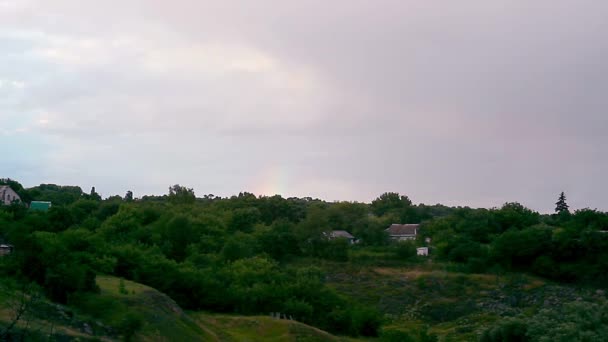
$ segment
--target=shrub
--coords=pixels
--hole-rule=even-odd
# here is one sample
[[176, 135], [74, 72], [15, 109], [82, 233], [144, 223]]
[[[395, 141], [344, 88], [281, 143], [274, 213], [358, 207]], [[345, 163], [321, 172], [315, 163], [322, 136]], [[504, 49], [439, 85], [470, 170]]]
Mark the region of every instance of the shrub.
[[416, 342], [416, 339], [406, 332], [400, 330], [390, 329], [383, 329], [380, 335], [380, 340], [383, 342]]
[[530, 340], [527, 336], [528, 327], [524, 322], [518, 319], [508, 319], [484, 331], [480, 338], [480, 342], [525, 342]]
[[136, 333], [142, 328], [144, 322], [142, 317], [138, 313], [132, 312], [128, 312], [125, 316], [121, 321], [117, 327], [118, 331], [122, 334], [125, 341], [131, 341]]
[[369, 308], [355, 308], [352, 313], [351, 324], [351, 334], [356, 336], [360, 335], [367, 336], [378, 336], [378, 331], [382, 323], [380, 315], [377, 311]]
[[414, 258], [417, 254], [416, 248], [414, 243], [410, 241], [401, 241], [396, 244], [394, 248], [396, 256], [400, 259], [402, 260], [406, 260], [412, 258]]

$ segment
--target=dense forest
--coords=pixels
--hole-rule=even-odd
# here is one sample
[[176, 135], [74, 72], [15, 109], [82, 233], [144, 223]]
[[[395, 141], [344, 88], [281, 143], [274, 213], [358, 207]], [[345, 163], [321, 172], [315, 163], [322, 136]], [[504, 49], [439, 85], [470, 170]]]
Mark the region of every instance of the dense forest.
[[[382, 308], [349, 295], [332, 284], [325, 265], [401, 267], [433, 267], [461, 274], [484, 274], [500, 277], [516, 274], [525, 274], [553, 283], [591, 291], [605, 290], [608, 279], [608, 213], [590, 209], [569, 210], [564, 193], [558, 198], [555, 215], [542, 215], [517, 203], [506, 203], [501, 208], [481, 209], [415, 204], [405, 195], [386, 192], [370, 203], [328, 202], [311, 198], [284, 198], [280, 196], [256, 196], [248, 192], [225, 198], [210, 195], [197, 197], [192, 189], [178, 185], [171, 186], [167, 195], [135, 198], [132, 192], [103, 199], [94, 188], [87, 194], [80, 187], [46, 184], [26, 189], [16, 181], [4, 179], [0, 183], [10, 185], [24, 201], [0, 207], [0, 242], [14, 246], [13, 254], [0, 258], [0, 276], [17, 284], [37, 284], [47, 298], [57, 303], [83, 308], [83, 294], [97, 292], [96, 276], [111, 275], [150, 286], [166, 294], [187, 310], [250, 315], [278, 312], [337, 335], [377, 337], [386, 341], [435, 341], [440, 337], [428, 332], [432, 322], [415, 331], [386, 329], [392, 320]], [[605, 341], [608, 324], [608, 305], [602, 300], [588, 306], [565, 303], [560, 314], [538, 308], [524, 316], [498, 317], [486, 323], [476, 336], [482, 341], [545, 341], [547, 336], [556, 340]], [[393, 242], [384, 230], [392, 223], [421, 223], [416, 241]], [[358, 239], [353, 246], [346, 239], [332, 239], [327, 232], [345, 229]], [[53, 202], [49, 211], [32, 211], [26, 205], [31, 200]], [[416, 256], [416, 247], [429, 246], [429, 258]], [[575, 332], [581, 339], [570, 339]]]

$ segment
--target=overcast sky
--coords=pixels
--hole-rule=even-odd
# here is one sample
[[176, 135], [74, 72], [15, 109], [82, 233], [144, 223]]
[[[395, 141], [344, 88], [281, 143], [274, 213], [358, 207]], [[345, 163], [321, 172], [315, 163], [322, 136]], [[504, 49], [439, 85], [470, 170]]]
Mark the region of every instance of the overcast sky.
[[136, 196], [166, 193], [169, 185], [177, 183], [194, 188], [197, 194], [231, 195], [243, 191], [271, 195], [319, 197], [328, 200], [370, 201], [386, 190], [406, 194], [415, 202], [492, 207], [513, 200], [545, 213], [551, 211], [560, 191], [566, 191], [571, 207], [608, 208], [608, 2], [595, 0], [466, 0], [462, 1], [356, 0], [258, 0], [254, 1], [152, 0], [0, 0], [0, 177], [16, 178], [26, 186], [48, 183], [82, 186], [86, 192], [94, 185], [104, 197], [133, 190]]

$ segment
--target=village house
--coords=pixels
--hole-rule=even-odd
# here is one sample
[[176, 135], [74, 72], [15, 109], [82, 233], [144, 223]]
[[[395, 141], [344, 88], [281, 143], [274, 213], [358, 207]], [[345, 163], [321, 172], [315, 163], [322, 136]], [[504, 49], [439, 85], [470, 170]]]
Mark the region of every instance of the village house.
[[391, 239], [399, 241], [410, 240], [415, 240], [417, 236], [420, 225], [418, 224], [392, 224], [389, 228], [385, 229]]
[[0, 185], [0, 204], [6, 205], [10, 205], [13, 201], [21, 201], [20, 197], [10, 186], [6, 185]]
[[429, 248], [427, 247], [421, 247], [417, 248], [417, 255], [420, 256], [428, 256], [429, 254]]
[[4, 256], [12, 253], [13, 249], [13, 247], [12, 245], [4, 244], [0, 244], [0, 256]]
[[338, 239], [340, 238], [347, 239], [350, 244], [355, 244], [356, 242], [356, 238], [348, 232], [343, 230], [335, 230], [328, 233], [328, 238], [331, 240]]

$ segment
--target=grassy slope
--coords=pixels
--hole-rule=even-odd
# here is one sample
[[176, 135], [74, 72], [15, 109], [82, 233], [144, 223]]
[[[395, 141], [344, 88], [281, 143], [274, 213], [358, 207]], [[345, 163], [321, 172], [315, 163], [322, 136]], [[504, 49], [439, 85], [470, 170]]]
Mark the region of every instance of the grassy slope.
[[192, 317], [206, 327], [215, 333], [218, 341], [277, 341], [300, 341], [304, 342], [308, 341], [312, 342], [319, 341], [345, 341], [326, 332], [294, 321], [273, 319], [274, 318], [263, 316], [248, 316], [248, 317], [228, 315], [214, 315], [203, 313], [192, 313]]
[[125, 291], [120, 291], [120, 279], [108, 276], [97, 276], [97, 282], [101, 290], [100, 295], [89, 295], [93, 301], [101, 300], [108, 303], [107, 308], [104, 312], [95, 314], [109, 325], [115, 326], [120, 324], [120, 320], [124, 318], [124, 313], [128, 311], [135, 312], [142, 317], [144, 323], [141, 330], [136, 336], [136, 340], [147, 341], [208, 341], [213, 340], [213, 335], [201, 327], [185, 313], [181, 309], [172, 299], [154, 289], [141, 284], [125, 280], [123, 282]]
[[[251, 316], [221, 315], [197, 312], [184, 312], [171, 298], [145, 285], [125, 280], [121, 282], [119, 278], [108, 276], [97, 276], [97, 283], [101, 290], [99, 294], [84, 294], [72, 299], [78, 308], [66, 308], [80, 323], [74, 325], [54, 323], [54, 332], [84, 340], [94, 337], [82, 333], [78, 326], [87, 321], [96, 331], [96, 339], [104, 341], [115, 341], [121, 339], [116, 329], [129, 313], [138, 315], [143, 321], [143, 325], [133, 339], [135, 341], [309, 341], [348, 341], [347, 339], [339, 338], [318, 329], [294, 321], [280, 320], [262, 316]], [[0, 308], [0, 322], [7, 322], [10, 313], [3, 304]], [[99, 333], [99, 324], [105, 327], [113, 327], [116, 333], [103, 335]], [[47, 322], [39, 315], [33, 325], [44, 326]], [[5, 296], [0, 296], [0, 302], [4, 304]]]
[[523, 314], [533, 313], [549, 301], [561, 303], [574, 300], [580, 296], [586, 297], [583, 292], [567, 287], [548, 283], [538, 278], [520, 274], [514, 274], [497, 276], [489, 274], [468, 274], [445, 271], [446, 265], [429, 262], [398, 266], [355, 266], [349, 264], [322, 262], [322, 268], [328, 273], [327, 282], [340, 293], [346, 296], [375, 307], [384, 314], [388, 322], [385, 327], [408, 331], [415, 331], [424, 327], [441, 337], [450, 337], [460, 341], [475, 341], [480, 331], [502, 317]]

